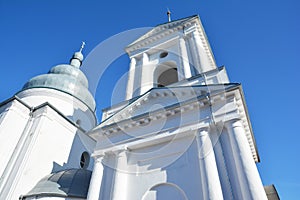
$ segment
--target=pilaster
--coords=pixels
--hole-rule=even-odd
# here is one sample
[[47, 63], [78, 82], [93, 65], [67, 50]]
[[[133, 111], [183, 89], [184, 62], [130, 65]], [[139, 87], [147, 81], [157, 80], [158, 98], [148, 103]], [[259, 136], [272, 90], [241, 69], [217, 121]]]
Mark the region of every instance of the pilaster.
[[186, 42], [183, 36], [180, 36], [179, 39], [179, 57], [180, 61], [183, 71], [184, 74], [183, 75], [179, 73], [179, 79], [186, 79], [191, 77], [192, 76], [191, 72], [191, 68], [189, 62], [187, 49], [186, 44]]
[[131, 59], [130, 66], [128, 74], [128, 78], [126, 94], [126, 100], [131, 99], [133, 94], [134, 87], [134, 83], [136, 67], [136, 60], [133, 56]]
[[194, 44], [194, 48], [196, 51], [196, 55], [197, 59], [195, 59], [200, 61], [200, 73], [202, 73], [208, 71], [209, 71], [215, 68], [215, 67], [212, 66], [216, 65], [210, 60], [206, 51], [209, 51], [208, 47], [203, 45], [206, 45], [201, 41], [201, 37], [198, 31], [196, 30], [195, 30], [191, 33], [192, 37], [192, 40]]
[[151, 65], [149, 63], [149, 55], [147, 53], [143, 53], [142, 56], [142, 62], [141, 66], [142, 70], [141, 77], [141, 85], [140, 90], [141, 90], [140, 94], [142, 94], [146, 92], [153, 87], [153, 73], [151, 69]]

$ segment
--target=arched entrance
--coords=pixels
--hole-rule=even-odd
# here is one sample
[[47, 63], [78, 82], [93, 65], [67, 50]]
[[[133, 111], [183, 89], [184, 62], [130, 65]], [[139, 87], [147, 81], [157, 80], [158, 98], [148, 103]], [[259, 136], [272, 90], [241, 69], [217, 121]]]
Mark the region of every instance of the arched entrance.
[[145, 193], [142, 199], [143, 200], [164, 200], [168, 199], [175, 200], [187, 200], [186, 194], [184, 192], [180, 187], [175, 184], [171, 183], [162, 183], [152, 187], [152, 188]]

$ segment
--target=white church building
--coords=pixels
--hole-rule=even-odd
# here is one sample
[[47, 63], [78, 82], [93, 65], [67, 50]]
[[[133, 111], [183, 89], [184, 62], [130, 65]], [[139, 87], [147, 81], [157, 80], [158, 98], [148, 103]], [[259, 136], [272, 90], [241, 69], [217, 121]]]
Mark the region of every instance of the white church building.
[[126, 95], [124, 101], [103, 110], [102, 122], [97, 123], [95, 112], [96, 104], [93, 96], [88, 89], [88, 80], [80, 68], [83, 61], [82, 49], [74, 54], [69, 64], [55, 65], [48, 73], [31, 78], [16, 95], [0, 104], [0, 200], [62, 199], [69, 200], [83, 199], [94, 200], [160, 200], [170, 199], [179, 200], [220, 199], [252, 200], [279, 199], [274, 186], [264, 187], [256, 166], [259, 158], [241, 84], [230, 82], [224, 66], [218, 67], [199, 17], [197, 15], [172, 21], [157, 26], [130, 44], [125, 49], [130, 59]]

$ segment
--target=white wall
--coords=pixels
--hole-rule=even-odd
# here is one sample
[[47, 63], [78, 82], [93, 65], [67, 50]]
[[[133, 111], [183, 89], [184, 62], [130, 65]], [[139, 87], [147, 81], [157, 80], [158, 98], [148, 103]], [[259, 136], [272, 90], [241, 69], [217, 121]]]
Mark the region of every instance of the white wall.
[[[27, 129], [23, 131], [26, 119], [22, 114], [22, 109], [17, 109], [17, 111], [11, 112], [11, 115], [4, 119], [7, 122], [0, 125], [0, 132], [9, 133], [13, 133], [17, 130], [22, 133], [24, 140], [16, 146], [15, 144], [16, 136], [5, 140], [1, 140], [2, 144], [0, 145], [2, 152], [7, 152], [14, 147], [18, 147], [20, 151], [12, 155], [16, 158], [12, 164], [12, 168], [9, 172], [5, 174], [5, 182], [1, 182], [3, 187], [0, 193], [0, 199], [18, 199], [20, 195], [24, 195], [35, 186], [38, 181], [50, 173], [70, 168], [80, 168], [80, 159], [81, 155], [85, 150], [91, 154], [95, 144], [95, 141], [90, 138], [79, 129], [59, 114], [49, 106], [44, 106], [32, 112], [32, 121]], [[92, 159], [87, 169], [92, 170], [93, 163]], [[15, 121], [23, 118], [25, 118], [23, 121]], [[4, 134], [0, 134], [2, 138]]]
[[20, 92], [17, 95], [20, 99], [26, 103], [31, 107], [35, 107], [47, 102], [54, 106], [61, 113], [75, 123], [77, 123], [80, 119], [80, 126], [85, 130], [90, 130], [95, 126], [97, 122], [96, 117], [94, 112], [87, 107], [83, 102], [72, 96], [63, 92], [54, 89], [46, 88], [34, 88], [28, 89]]
[[3, 180], [3, 173], [13, 166], [7, 166], [11, 159], [13, 162], [13, 154], [18, 151], [18, 148], [21, 144], [23, 139], [22, 136], [23, 132], [26, 127], [28, 123], [30, 110], [19, 102], [15, 100], [3, 105], [0, 109], [1, 112], [0, 117], [0, 143], [1, 141], [0, 148], [0, 174], [1, 178], [0, 185], [1, 187]]

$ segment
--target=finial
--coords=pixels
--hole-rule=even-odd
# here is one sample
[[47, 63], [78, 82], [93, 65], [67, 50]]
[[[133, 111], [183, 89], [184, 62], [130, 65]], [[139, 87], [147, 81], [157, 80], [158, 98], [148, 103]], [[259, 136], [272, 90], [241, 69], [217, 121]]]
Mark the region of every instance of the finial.
[[84, 57], [83, 56], [82, 51], [86, 43], [83, 40], [82, 43], [81, 47], [79, 51], [74, 53], [73, 56], [70, 61], [70, 65], [75, 66], [73, 67], [78, 67], [78, 69], [81, 65]]
[[168, 22], [171, 22], [171, 13], [169, 9], [170, 8], [167, 8]]
[[82, 44], [81, 47], [79, 51], [81, 53], [86, 43], [83, 41], [82, 40]]

